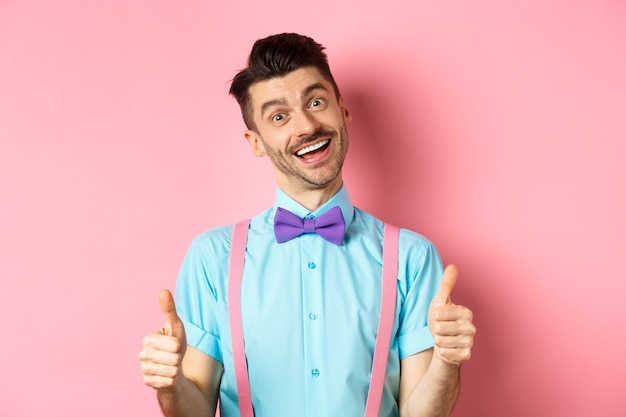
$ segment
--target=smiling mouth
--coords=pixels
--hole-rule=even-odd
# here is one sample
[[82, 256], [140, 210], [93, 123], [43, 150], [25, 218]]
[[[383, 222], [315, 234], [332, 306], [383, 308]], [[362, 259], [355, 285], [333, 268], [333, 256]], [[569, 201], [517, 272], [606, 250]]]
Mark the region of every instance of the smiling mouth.
[[311, 145], [305, 147], [296, 152], [296, 156], [303, 158], [308, 155], [314, 153], [318, 151], [322, 151], [327, 148], [330, 143], [330, 139], [326, 139]]

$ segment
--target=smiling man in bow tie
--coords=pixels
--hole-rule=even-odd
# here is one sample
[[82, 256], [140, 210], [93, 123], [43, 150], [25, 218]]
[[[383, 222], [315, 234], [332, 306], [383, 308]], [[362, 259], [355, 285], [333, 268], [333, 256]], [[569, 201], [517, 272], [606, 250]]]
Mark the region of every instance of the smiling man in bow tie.
[[391, 226], [352, 205], [341, 174], [349, 143], [346, 126], [352, 119], [330, 71], [322, 46], [306, 36], [282, 33], [255, 42], [246, 67], [235, 76], [230, 92], [238, 100], [247, 129], [244, 135], [255, 155], [270, 158], [278, 185], [274, 206], [249, 221], [208, 231], [194, 240], [180, 270], [176, 291], [176, 305], [169, 290], [159, 294], [166, 327], [145, 337], [140, 357], [144, 382], [155, 389], [165, 416], [214, 416], [219, 399], [221, 417], [339, 416], [450, 416], [458, 394], [460, 365], [470, 358], [475, 330], [470, 309], [451, 303], [450, 296], [458, 275], [454, 265], [443, 270], [436, 248], [420, 234]]

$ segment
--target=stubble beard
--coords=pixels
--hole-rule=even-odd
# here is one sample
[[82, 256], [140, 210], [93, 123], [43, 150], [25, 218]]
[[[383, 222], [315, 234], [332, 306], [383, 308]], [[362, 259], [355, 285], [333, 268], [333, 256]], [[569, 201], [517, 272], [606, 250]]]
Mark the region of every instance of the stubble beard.
[[300, 148], [306, 144], [314, 141], [321, 137], [330, 136], [332, 135], [331, 146], [336, 147], [335, 154], [336, 155], [332, 161], [325, 161], [321, 163], [326, 166], [322, 167], [312, 166], [308, 169], [300, 169], [294, 164], [289, 163], [289, 158], [296, 158], [293, 154], [285, 155], [284, 152], [272, 148], [265, 142], [261, 139], [264, 145], [267, 155], [275, 167], [288, 177], [292, 178], [296, 178], [305, 186], [312, 188], [322, 188], [336, 179], [342, 169], [347, 153], [349, 141], [347, 131], [345, 123], [339, 131], [338, 135], [331, 132], [321, 131], [301, 140], [293, 149]]

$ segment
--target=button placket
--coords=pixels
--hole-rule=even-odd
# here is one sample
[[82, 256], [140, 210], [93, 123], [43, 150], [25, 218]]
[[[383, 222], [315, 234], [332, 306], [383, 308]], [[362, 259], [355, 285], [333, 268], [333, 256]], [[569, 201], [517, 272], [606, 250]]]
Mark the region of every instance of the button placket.
[[306, 363], [304, 370], [308, 375], [308, 379], [313, 385], [308, 387], [308, 389], [317, 389], [313, 386], [319, 386], [321, 379], [321, 370], [323, 356], [319, 350], [319, 346], [323, 346], [323, 329], [320, 325], [320, 309], [323, 304], [322, 299], [323, 290], [322, 289], [321, 271], [319, 262], [319, 258], [323, 252], [322, 248], [324, 242], [321, 241], [320, 237], [314, 234], [301, 236], [303, 293], [303, 314], [305, 338], [308, 342], [305, 347], [306, 351], [305, 358]]
[[[317, 264], [313, 260], [309, 260], [307, 263], [307, 268], [312, 272], [317, 268]], [[308, 314], [308, 318], [312, 321], [313, 321], [317, 320], [319, 316], [318, 315], [317, 313], [313, 311]], [[308, 278], [313, 279], [314, 279], [313, 275], [312, 275]]]

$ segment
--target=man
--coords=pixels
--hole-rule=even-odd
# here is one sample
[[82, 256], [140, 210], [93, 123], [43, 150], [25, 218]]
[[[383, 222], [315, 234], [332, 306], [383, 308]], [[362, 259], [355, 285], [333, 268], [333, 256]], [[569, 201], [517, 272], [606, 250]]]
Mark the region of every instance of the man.
[[[346, 125], [352, 119], [331, 73], [322, 47], [310, 38], [294, 34], [279, 34], [255, 42], [246, 68], [235, 76], [230, 92], [239, 102], [247, 129], [244, 134], [255, 156], [268, 156], [273, 166], [278, 186], [274, 206], [251, 220], [247, 234], [241, 294], [241, 310], [247, 369], [255, 416], [363, 416], [366, 405], [379, 320], [384, 223], [352, 205], [342, 178], [342, 167], [349, 146]], [[222, 417], [238, 416], [240, 406], [230, 332], [234, 324], [228, 310], [228, 276], [232, 226], [212, 230], [194, 239], [181, 269], [176, 288], [176, 308], [169, 290], [160, 293], [160, 302], [167, 321], [165, 327], [145, 337], [140, 357], [144, 383], [156, 389], [159, 402], [165, 416], [214, 416], [219, 398]], [[449, 296], [457, 277], [456, 267], [449, 266], [443, 274], [439, 256], [432, 244], [415, 232], [400, 230], [395, 311], [379, 416], [449, 416], [458, 395], [460, 364], [469, 359], [475, 330], [470, 309], [450, 303]], [[302, 224], [312, 224], [333, 211], [345, 230], [332, 242], [309, 229], [295, 238], [282, 236], [275, 224], [286, 209], [296, 215]]]

